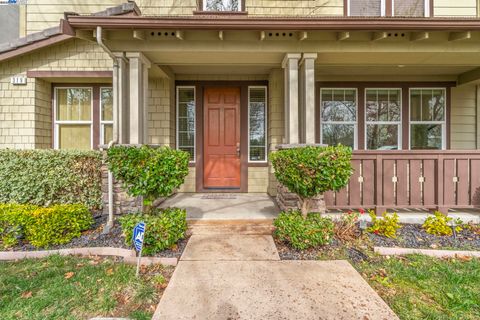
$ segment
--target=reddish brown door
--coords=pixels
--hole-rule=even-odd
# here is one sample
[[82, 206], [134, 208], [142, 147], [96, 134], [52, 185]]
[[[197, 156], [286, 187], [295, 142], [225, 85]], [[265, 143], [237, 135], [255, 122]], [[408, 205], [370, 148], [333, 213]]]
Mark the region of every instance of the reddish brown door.
[[241, 170], [240, 153], [240, 88], [206, 88], [204, 92], [204, 188], [240, 188], [240, 174]]

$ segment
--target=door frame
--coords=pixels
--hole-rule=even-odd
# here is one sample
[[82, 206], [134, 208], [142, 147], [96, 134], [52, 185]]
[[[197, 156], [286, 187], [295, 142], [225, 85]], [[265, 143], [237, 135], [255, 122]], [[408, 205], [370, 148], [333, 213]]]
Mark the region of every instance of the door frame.
[[[268, 86], [268, 80], [263, 81], [176, 81], [175, 86], [194, 86], [196, 94], [195, 98], [196, 108], [195, 119], [196, 123], [195, 134], [196, 147], [195, 154], [196, 159], [195, 163], [191, 163], [191, 166], [195, 167], [196, 192], [215, 193], [233, 193], [237, 192], [248, 193], [248, 169], [249, 165], [248, 160], [248, 86]], [[235, 87], [240, 88], [240, 156], [241, 163], [240, 184], [240, 188], [236, 189], [218, 189], [204, 188], [203, 180], [204, 176], [204, 146], [204, 89], [207, 87]]]

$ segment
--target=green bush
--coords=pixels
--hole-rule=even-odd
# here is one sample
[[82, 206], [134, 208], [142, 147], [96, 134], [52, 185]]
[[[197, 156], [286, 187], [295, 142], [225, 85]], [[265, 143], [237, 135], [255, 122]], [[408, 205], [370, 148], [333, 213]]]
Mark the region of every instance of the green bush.
[[186, 211], [178, 208], [168, 208], [162, 210], [158, 209], [154, 209], [148, 213], [144, 213], [128, 214], [118, 218], [125, 236], [125, 241], [128, 246], [133, 245], [133, 229], [136, 224], [142, 221], [146, 223], [146, 228], [144, 238], [144, 243], [143, 252], [147, 255], [151, 255], [164, 250], [174, 247], [179, 240], [184, 238], [187, 230]]
[[302, 213], [305, 218], [308, 211], [310, 199], [327, 191], [338, 191], [347, 185], [352, 174], [351, 159], [351, 148], [341, 145], [336, 146], [322, 147], [306, 147], [280, 150], [271, 155], [272, 162], [275, 169], [275, 175], [278, 181], [286, 187], [292, 192], [297, 194], [302, 201]]
[[397, 230], [401, 228], [399, 224], [399, 218], [397, 213], [391, 214], [386, 213], [386, 212], [382, 214], [382, 218], [378, 218], [374, 212], [370, 211], [369, 213], [372, 220], [372, 225], [367, 228], [367, 232], [372, 233], [390, 238], [396, 238]]
[[312, 213], [308, 214], [305, 220], [300, 211], [291, 211], [289, 212], [282, 212], [274, 222], [275, 230], [274, 235], [280, 240], [289, 243], [294, 249], [304, 250], [313, 247], [321, 246], [330, 243], [333, 238], [334, 228], [334, 224], [331, 219], [327, 217], [323, 218], [317, 213]]
[[28, 242], [37, 247], [45, 247], [55, 244], [62, 244], [70, 242], [74, 238], [80, 236], [82, 231], [89, 229], [93, 223], [93, 218], [91, 212], [84, 205], [78, 204], [56, 205], [49, 207], [41, 207], [32, 205], [10, 204], [0, 204], [0, 238], [3, 247], [9, 247], [17, 244], [19, 238], [25, 238]]
[[157, 198], [170, 196], [174, 190], [182, 185], [188, 173], [189, 155], [187, 152], [172, 149], [168, 147], [154, 148], [147, 146], [136, 147], [116, 146], [107, 150], [107, 163], [115, 178], [123, 182], [125, 188], [130, 196], [143, 196], [146, 204], [150, 204]]
[[453, 233], [452, 226], [455, 225], [455, 231], [458, 232], [462, 231], [462, 227], [460, 226], [464, 223], [459, 219], [454, 219], [445, 215], [438, 211], [435, 211], [433, 216], [427, 217], [422, 227], [426, 232], [433, 235], [442, 236], [451, 236]]
[[48, 206], [56, 204], [68, 204], [81, 203], [91, 209], [98, 209], [102, 208], [101, 191], [101, 153], [96, 151], [47, 150], [7, 150], [0, 150], [0, 203], [9, 203], [32, 204], [42, 206]]

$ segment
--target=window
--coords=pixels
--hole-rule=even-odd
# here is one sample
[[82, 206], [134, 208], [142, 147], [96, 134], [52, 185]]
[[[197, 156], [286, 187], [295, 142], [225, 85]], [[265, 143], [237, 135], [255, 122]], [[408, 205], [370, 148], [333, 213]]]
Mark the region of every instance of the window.
[[410, 147], [412, 150], [419, 149], [445, 149], [446, 113], [446, 90], [442, 88], [440, 89], [410, 89]]
[[321, 89], [321, 140], [323, 144], [336, 145], [340, 143], [344, 145], [356, 148], [357, 114], [357, 89]]
[[349, 0], [348, 5], [348, 16], [385, 16], [385, 0]]
[[263, 162], [267, 161], [267, 150], [266, 127], [267, 87], [249, 87], [249, 100], [248, 115], [249, 123], [248, 121], [249, 139], [249, 162]]
[[93, 97], [92, 88], [83, 87], [81, 88], [55, 88], [55, 95], [54, 115], [55, 123], [55, 148], [60, 149], [90, 149], [93, 147], [92, 132]]
[[420, 17], [429, 16], [430, 6], [430, 0], [392, 0], [393, 4], [393, 15], [395, 16], [416, 17]]
[[400, 140], [401, 134], [401, 89], [366, 89], [365, 93], [366, 123], [366, 148], [370, 150], [395, 150], [400, 149], [401, 144]]
[[241, 11], [241, 0], [203, 0], [203, 10], [206, 11], [227, 11], [225, 12], [234, 11]]
[[177, 87], [177, 149], [188, 152], [190, 155], [190, 160], [195, 161], [195, 112], [195, 87]]
[[101, 95], [100, 104], [101, 109], [100, 114], [100, 124], [101, 128], [100, 133], [101, 136], [100, 141], [103, 144], [108, 144], [113, 138], [113, 95], [112, 97], [113, 92], [112, 88], [101, 88], [100, 91], [100, 97]]

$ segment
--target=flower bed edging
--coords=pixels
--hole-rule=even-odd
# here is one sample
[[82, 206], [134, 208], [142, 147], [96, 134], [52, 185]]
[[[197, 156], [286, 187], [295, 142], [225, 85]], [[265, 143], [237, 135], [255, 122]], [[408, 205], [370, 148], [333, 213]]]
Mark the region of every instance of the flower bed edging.
[[[112, 256], [123, 257], [125, 263], [133, 264], [137, 264], [137, 258], [134, 251], [130, 249], [117, 248], [111, 247], [89, 247], [87, 248], [73, 248], [52, 250], [32, 251], [0, 251], [0, 261], [4, 260], [16, 260], [30, 258], [42, 258], [47, 256], [56, 254], [61, 255], [70, 255], [93, 256]], [[178, 262], [178, 258], [152, 257], [142, 257], [141, 262], [142, 265], [161, 264], [163, 265], [176, 266]]]
[[383, 255], [397, 255], [420, 254], [440, 258], [444, 257], [467, 256], [480, 258], [480, 251], [469, 251], [447, 250], [420, 249], [412, 248], [405, 248], [383, 247], [374, 247], [374, 252]]

